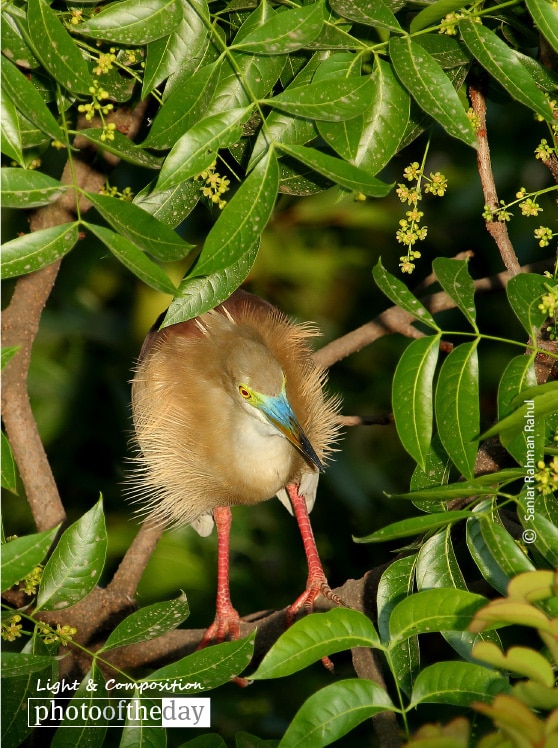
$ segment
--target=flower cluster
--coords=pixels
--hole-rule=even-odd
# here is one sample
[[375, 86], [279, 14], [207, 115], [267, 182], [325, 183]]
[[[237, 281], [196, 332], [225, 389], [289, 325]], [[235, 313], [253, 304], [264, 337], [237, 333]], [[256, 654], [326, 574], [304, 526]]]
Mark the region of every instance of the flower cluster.
[[558, 285], [551, 286], [551, 285], [544, 283], [548, 293], [541, 295], [541, 302], [538, 306], [539, 310], [546, 314], [547, 317], [551, 319], [551, 323], [546, 329], [550, 340], [556, 340], [558, 337]]
[[550, 463], [548, 465], [542, 460], [537, 462], [537, 467], [539, 468], [539, 472], [535, 474], [536, 489], [544, 496], [548, 496], [555, 492], [558, 488], [558, 456], [554, 456]]
[[116, 56], [114, 48], [111, 48], [111, 51], [108, 53], [104, 53], [100, 54], [98, 60], [97, 65], [93, 69], [93, 73], [98, 76], [103, 74], [107, 74], [112, 68], [113, 64], [116, 60]]
[[[518, 204], [522, 215], [526, 217], [535, 217], [544, 210], [538, 203], [538, 197], [545, 192], [556, 190], [556, 187], [547, 188], [536, 192], [528, 193], [525, 187], [521, 187], [516, 193], [516, 200], [506, 204], [505, 200], [500, 200], [499, 205], [493, 208], [486, 203], [482, 215], [486, 221], [509, 221], [513, 214], [509, 209]], [[551, 230], [541, 226], [539, 229], [535, 230], [535, 238], [538, 238], [540, 246], [547, 246], [553, 235]]]
[[420, 224], [424, 213], [418, 210], [418, 203], [423, 197], [423, 192], [438, 196], [443, 196], [447, 189], [447, 178], [439, 172], [431, 172], [429, 176], [425, 176], [422, 168], [417, 162], [413, 162], [403, 170], [403, 175], [406, 180], [415, 184], [411, 186], [401, 183], [397, 185], [396, 193], [401, 201], [411, 206], [411, 210], [406, 211], [406, 218], [399, 220], [399, 228], [396, 232], [397, 241], [407, 247], [407, 255], [400, 257], [399, 265], [402, 272], [411, 274], [415, 268], [415, 261], [421, 257], [421, 253], [412, 247], [418, 241], [423, 241], [427, 235], [427, 227]]
[[0, 635], [6, 641], [12, 642], [21, 635], [22, 624], [20, 623], [21, 619], [21, 615], [15, 614], [2, 621]]
[[546, 161], [550, 159], [554, 152], [554, 149], [548, 142], [544, 137], [535, 149], [535, 157], [542, 161]]
[[35, 595], [42, 579], [43, 571], [43, 566], [39, 563], [21, 582], [23, 592], [29, 596]]
[[95, 80], [93, 84], [89, 89], [91, 96], [91, 102], [78, 105], [78, 111], [85, 114], [85, 119], [91, 122], [96, 114], [101, 120], [103, 126], [103, 130], [101, 137], [101, 141], [114, 140], [114, 132], [117, 126], [113, 123], [105, 123], [104, 116], [108, 115], [114, 108], [113, 103], [101, 103], [110, 97], [109, 92], [101, 88], [100, 84]]
[[481, 126], [480, 116], [476, 113], [472, 107], [467, 110], [466, 114], [468, 118], [475, 133], [477, 133]]
[[550, 228], [541, 225], [536, 229], [534, 231], [534, 237], [538, 240], [539, 246], [543, 247], [548, 246], [554, 235], [555, 235]]
[[83, 13], [83, 9], [72, 9], [70, 19], [70, 24], [74, 26], [78, 25], [83, 19], [82, 17]]
[[39, 633], [45, 643], [50, 644], [58, 642], [66, 642], [71, 641], [72, 637], [77, 633], [77, 629], [68, 625], [64, 625], [56, 624], [56, 630], [47, 625], [41, 625], [39, 628]]
[[200, 188], [202, 193], [205, 197], [209, 198], [211, 202], [217, 204], [220, 209], [224, 208], [226, 201], [222, 199], [222, 195], [230, 189], [230, 180], [226, 177], [220, 175], [216, 170], [216, 160], [208, 168], [200, 173], [196, 178], [204, 181], [205, 185]]
[[110, 186], [107, 184], [99, 190], [99, 194], [105, 195], [117, 198], [124, 201], [131, 202], [133, 198], [133, 193], [131, 187], [126, 187], [120, 192], [116, 186]]
[[451, 12], [446, 15], [441, 21], [441, 27], [439, 31], [440, 34], [444, 34], [452, 36], [456, 36], [458, 31], [457, 25], [461, 19], [466, 18], [465, 14], [457, 12]]

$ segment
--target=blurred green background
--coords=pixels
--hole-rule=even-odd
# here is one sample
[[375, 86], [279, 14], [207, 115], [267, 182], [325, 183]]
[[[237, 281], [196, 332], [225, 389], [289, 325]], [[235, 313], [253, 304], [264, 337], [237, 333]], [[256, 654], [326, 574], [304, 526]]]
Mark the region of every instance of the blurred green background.
[[[145, 333], [170, 300], [145, 287], [89, 236], [65, 260], [43, 318], [33, 356], [29, 385], [34, 411], [69, 518], [76, 519], [103, 494], [108, 519], [109, 555], [104, 579], [107, 583], [138, 528], [132, 508], [124, 501], [122, 487], [130, 453], [131, 422], [129, 405], [131, 372]], [[306, 198], [283, 196], [263, 237], [259, 257], [246, 285], [296, 319], [316, 321], [324, 333], [319, 346], [365, 323], [391, 304], [375, 286], [370, 272], [381, 255], [383, 264], [396, 275], [402, 248], [394, 236], [406, 208], [394, 193], [384, 200], [357, 202], [332, 190]], [[384, 495], [407, 490], [414, 465], [399, 443], [394, 426], [373, 426], [348, 429], [335, 460], [322, 479], [311, 521], [332, 588], [390, 560], [401, 545], [357, 545], [351, 540], [417, 511], [412, 506]], [[231, 583], [233, 600], [241, 614], [287, 606], [303, 590], [307, 570], [295, 520], [274, 499], [254, 508], [236, 508], [233, 513]], [[414, 275], [407, 282], [412, 289], [431, 272], [431, 259], [472, 249], [471, 274], [476, 278], [504, 270], [498, 253], [484, 226], [482, 197], [474, 152], [436, 128], [425, 170], [444, 172], [450, 185], [445, 198], [427, 196], [421, 205], [428, 234]], [[185, 590], [192, 610], [187, 626], [204, 627], [213, 619], [216, 576], [216, 538], [200, 539], [190, 527], [166, 533], [157, 548], [137, 592], [139, 605], [170, 598]], [[242, 692], [232, 684], [213, 694], [213, 730], [228, 738], [243, 729], [268, 738], [280, 736], [305, 698], [333, 677], [318, 664], [302, 676], [256, 685]], [[532, 191], [550, 185], [549, 174], [532, 153], [546, 130], [524, 109], [491, 104], [488, 125], [496, 181], [501, 199], [510, 202], [521, 185]], [[399, 336], [388, 336], [331, 368], [329, 388], [343, 396], [345, 414], [384, 415], [391, 411], [390, 388], [396, 363], [408, 341]], [[538, 218], [522, 218], [517, 208], [508, 228], [521, 264], [551, 256], [552, 248], [539, 249], [532, 232], [540, 223], [555, 227], [555, 205], [548, 195], [540, 201], [545, 210]], [[483, 343], [480, 348], [483, 428], [494, 419], [497, 382], [508, 360], [518, 352], [508, 346]], [[501, 292], [477, 298], [480, 329], [492, 335], [524, 337]], [[22, 534], [34, 530], [23, 492], [4, 496], [5, 534]], [[215, 216], [201, 204], [179, 230], [190, 243], [202, 243]], [[421, 161], [426, 140], [424, 136], [398, 156], [380, 176], [389, 181], [403, 182], [402, 171], [411, 161]], [[122, 163], [111, 177], [111, 184], [136, 190], [145, 182], [145, 173]], [[371, 744], [372, 730], [366, 723], [339, 745]], [[23, 214], [6, 211], [4, 218], [5, 237], [25, 225]], [[440, 322], [445, 328], [466, 329], [458, 313], [441, 314]], [[334, 657], [340, 675], [350, 674], [348, 657]], [[195, 736], [170, 730], [171, 746]], [[9, 302], [13, 282], [4, 286], [3, 306]], [[169, 269], [178, 281], [184, 265]], [[424, 710], [417, 722], [429, 718]]]

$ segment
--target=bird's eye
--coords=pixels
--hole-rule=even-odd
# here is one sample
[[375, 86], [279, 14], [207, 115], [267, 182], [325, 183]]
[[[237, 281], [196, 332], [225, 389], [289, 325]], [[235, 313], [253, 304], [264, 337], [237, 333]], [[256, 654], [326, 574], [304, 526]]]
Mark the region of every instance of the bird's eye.
[[248, 389], [245, 385], [239, 385], [239, 392], [241, 396], [245, 399], [250, 399], [251, 395], [250, 391]]

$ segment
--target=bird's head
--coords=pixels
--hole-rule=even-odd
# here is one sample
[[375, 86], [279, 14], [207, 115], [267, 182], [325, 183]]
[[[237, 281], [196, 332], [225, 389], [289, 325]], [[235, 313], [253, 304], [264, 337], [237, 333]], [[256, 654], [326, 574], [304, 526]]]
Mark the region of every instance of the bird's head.
[[306, 435], [292, 408], [287, 396], [287, 381], [279, 363], [266, 349], [262, 350], [254, 344], [247, 347], [241, 346], [234, 351], [229, 362], [229, 370], [233, 387], [233, 394], [238, 404], [258, 419], [270, 425], [293, 445], [309, 463], [323, 473], [324, 467]]

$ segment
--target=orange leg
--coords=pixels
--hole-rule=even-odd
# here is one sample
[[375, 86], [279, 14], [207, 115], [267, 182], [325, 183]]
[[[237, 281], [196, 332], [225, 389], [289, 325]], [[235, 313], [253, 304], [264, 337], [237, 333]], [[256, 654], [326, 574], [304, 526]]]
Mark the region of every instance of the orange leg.
[[[312, 611], [315, 601], [320, 594], [341, 606], [346, 605], [331, 589], [324, 572], [316, 545], [310, 521], [305, 499], [300, 493], [296, 484], [290, 484], [286, 487], [300, 531], [307, 560], [308, 568], [308, 578], [305, 590], [287, 610], [287, 624], [291, 626], [302, 607], [307, 614]], [[326, 657], [321, 660], [327, 669], [333, 670], [333, 663]]]
[[198, 647], [200, 649], [205, 647], [212, 643], [219, 643], [229, 639], [238, 639], [240, 635], [240, 617], [233, 605], [230, 597], [229, 578], [230, 532], [232, 517], [231, 510], [229, 506], [216, 508], [213, 513], [217, 531], [218, 543], [218, 561], [217, 580], [216, 613], [215, 620], [206, 631]]

